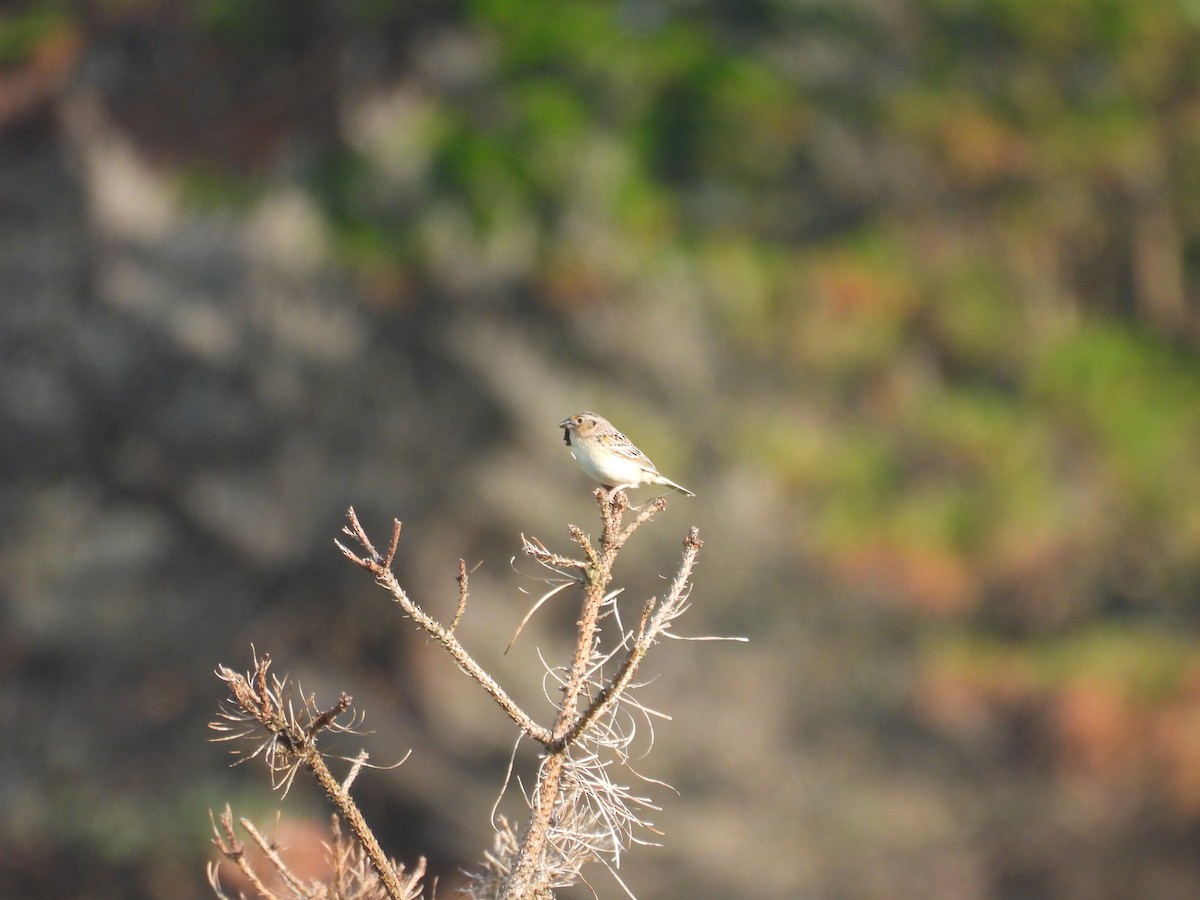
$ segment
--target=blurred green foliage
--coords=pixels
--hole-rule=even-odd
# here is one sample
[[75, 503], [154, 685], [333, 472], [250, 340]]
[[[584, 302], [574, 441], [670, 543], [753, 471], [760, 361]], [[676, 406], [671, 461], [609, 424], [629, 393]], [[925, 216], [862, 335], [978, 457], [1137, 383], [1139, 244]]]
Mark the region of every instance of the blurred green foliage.
[[[311, 117], [337, 132], [317, 140], [305, 129], [286, 165], [323, 212], [339, 258], [373, 290], [398, 306], [487, 286], [484, 296], [520, 297], [522, 315], [576, 324], [598, 309], [645, 304], [668, 292], [701, 323], [694, 351], [714, 357], [713, 395], [695, 396], [676, 418], [704, 423], [695, 433], [665, 427], [615, 403], [612, 415], [670, 458], [689, 449], [766, 475], [796, 520], [777, 524], [804, 557], [853, 591], [899, 608], [937, 637], [916, 646], [924, 668], [984, 696], [1058, 698], [1074, 685], [1113, 682], [1145, 704], [1183, 702], [1199, 670], [1193, 645], [1200, 621], [1200, 3], [1184, 0], [926, 0], [914, 3], [496, 0], [433, 5], [208, 2], [192, 5], [134, 1], [130, 17], [172, 8], [209, 43], [256, 65], [300, 58], [270, 85], [343, 105]], [[47, 2], [0, 15], [0, 65], [26, 62], [76, 8]], [[199, 160], [180, 166], [184, 199], [202, 208], [253, 203], [264, 182]], [[339, 76], [344, 57], [304, 55], [330, 34], [372, 59], [357, 94]], [[618, 365], [641, 379], [637, 346]]]
[[[1200, 33], [1186, 3], [933, 1], [915, 6], [868, 10], [825, 4], [581, 4], [475, 3], [465, 14], [486, 50], [468, 88], [435, 101], [452, 126], [433, 137], [431, 204], [462, 204], [477, 231], [531, 228], [538, 247], [526, 275], [545, 292], [555, 262], [610, 278], [648, 279], [682, 259], [692, 270], [697, 296], [744, 363], [789, 373], [796, 400], [742, 411], [725, 449], [768, 467], [809, 511], [817, 541], [841, 572], [890, 570], [889, 584], [919, 607], [957, 616], [966, 642], [997, 620], [1035, 633], [1087, 627], [1119, 609], [1196, 619], [1200, 542], [1200, 380], [1196, 206], [1200, 97]], [[1019, 599], [1035, 582], [1060, 595], [1050, 616]], [[1080, 666], [1119, 667], [1122, 652], [1080, 654]], [[389, 246], [420, 266], [421, 243]], [[1104, 647], [1120, 647], [1122, 630], [1114, 629]]]
[[[1200, 539], [1200, 478], [1193, 460], [1200, 431], [1200, 365], [1196, 357], [1199, 220], [1195, 212], [1200, 134], [1200, 34], [1188, 5], [1175, 2], [936, 0], [902, 8], [853, 8], [827, 3], [645, 4], [480, 0], [461, 9], [454, 63], [429, 62], [388, 131], [355, 137], [312, 169], [312, 183], [348, 261], [366, 273], [400, 271], [407, 290], [477, 256], [504, 258], [504, 271], [549, 310], [576, 310], [589, 296], [619, 294], [683, 265], [701, 307], [749, 371], [765, 366], [786, 374], [797, 396], [785, 414], [745, 407], [722, 448], [766, 466], [808, 507], [823, 549], [844, 561], [877, 547], [915, 567], [970, 574], [938, 589], [965, 592], [953, 607], [966, 617], [1060, 567], [1075, 566], [1073, 616], [1097, 613], [1134, 582], [1147, 608], [1190, 608]], [[231, 5], [214, 3], [207, 14], [223, 28], [257, 32]]]
[[[337, 137], [301, 159], [304, 182], [326, 216], [337, 252], [379, 295], [485, 282], [527, 299], [538, 315], [580, 315], [606, 297], [633, 304], [647, 285], [671, 282], [688, 297], [743, 380], [729, 386], [730, 396], [770, 383], [760, 402], [736, 403], [712, 450], [768, 470], [804, 514], [815, 552], [852, 584], [881, 584], [915, 608], [957, 621], [966, 636], [997, 627], [1034, 634], [1086, 627], [1116, 612], [1197, 619], [1200, 584], [1200, 310], [1200, 26], [1196, 5], [1175, 0], [949, 0], [852, 6], [816, 0], [738, 4], [480, 0], [438, 10], [212, 0], [187, 9], [207, 41], [244, 54], [301, 55], [323, 35], [419, 35], [375, 74], [378, 96], [359, 111], [341, 110]], [[0, 60], [21, 59], [67, 8], [44, 3], [0, 20]], [[252, 202], [258, 191], [201, 165], [185, 168], [184, 195], [197, 205]]]
[[47, 0], [44, 2], [27, 4], [25, 9], [0, 11], [0, 66], [14, 66], [28, 61], [40, 45], [60, 32], [62, 28], [70, 23], [71, 19], [64, 3]]
[[966, 640], [956, 637], [930, 636], [926, 651], [933, 670], [940, 672], [950, 671], [988, 686], [1022, 683], [1039, 692], [1059, 691], [1082, 682], [1098, 681], [1142, 704], [1175, 699], [1200, 669], [1200, 648], [1185, 635], [1155, 627], [1101, 624], [1067, 636], [1044, 636], [1021, 644], [980, 636]]

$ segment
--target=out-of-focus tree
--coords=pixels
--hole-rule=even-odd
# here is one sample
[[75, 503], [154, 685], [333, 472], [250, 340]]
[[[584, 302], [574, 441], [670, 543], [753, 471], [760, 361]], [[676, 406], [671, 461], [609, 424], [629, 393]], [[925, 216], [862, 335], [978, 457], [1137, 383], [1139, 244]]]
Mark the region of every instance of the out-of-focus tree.
[[[425, 368], [442, 358], [423, 343], [447, 308], [463, 307], [545, 338], [543, 364], [567, 381], [600, 375], [610, 397], [627, 397], [628, 428], [698, 467], [767, 481], [778, 504], [753, 538], [841, 596], [888, 610], [908, 636], [904, 721], [982, 772], [973, 783], [1034, 785], [1003, 811], [979, 814], [999, 833], [995, 897], [1007, 873], [1034, 870], [1060, 896], [1086, 866], [1019, 830], [1081, 779], [1127, 799], [1104, 808], [1112, 846], [1095, 858], [1132, 867], [1147, 820], [1185, 838], [1200, 808], [1195, 639], [1200, 578], [1200, 166], [1200, 24], [1192, 5], [1178, 0], [970, 0], [609, 2], [488, 0], [448, 3], [137, 1], [117, 3], [27, 3], [0, 18], [0, 135], [11, 135], [66, 96], [90, 95], [151, 164], [170, 174], [193, 209], [246, 211], [274, 190], [299, 191], [318, 212], [333, 255], [406, 349], [426, 349]], [[502, 408], [504, 363], [481, 362], [446, 393], [485, 382]], [[795, 621], [796, 599], [784, 589], [753, 608], [773, 625]], [[671, 407], [675, 425], [660, 425], [648, 406]]]

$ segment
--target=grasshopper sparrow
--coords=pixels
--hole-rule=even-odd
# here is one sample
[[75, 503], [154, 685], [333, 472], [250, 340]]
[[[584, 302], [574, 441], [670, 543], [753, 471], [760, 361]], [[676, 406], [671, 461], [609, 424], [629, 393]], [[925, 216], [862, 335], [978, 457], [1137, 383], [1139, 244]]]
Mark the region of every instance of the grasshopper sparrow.
[[606, 419], [592, 412], [580, 412], [565, 419], [557, 426], [563, 429], [565, 442], [574, 457], [586, 474], [610, 490], [610, 496], [621, 490], [648, 484], [661, 484], [680, 491], [689, 497], [695, 494], [660, 474], [648, 457]]

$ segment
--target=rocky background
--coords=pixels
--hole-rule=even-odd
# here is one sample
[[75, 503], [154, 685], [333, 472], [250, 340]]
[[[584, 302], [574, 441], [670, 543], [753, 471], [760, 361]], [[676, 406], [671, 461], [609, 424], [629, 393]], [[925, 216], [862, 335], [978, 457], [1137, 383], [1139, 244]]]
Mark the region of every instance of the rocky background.
[[[380, 543], [401, 518], [400, 580], [436, 615], [453, 615], [458, 558], [479, 562], [461, 638], [525, 705], [545, 711], [538, 654], [564, 654], [575, 613], [564, 596], [540, 612], [509, 656], [502, 652], [537, 588], [511, 561], [523, 532], [567, 549], [566, 523], [595, 528], [595, 503], [553, 425], [577, 409], [601, 410], [698, 498], [676, 499], [621, 557], [630, 598], [656, 593], [692, 523], [705, 540], [687, 633], [749, 636], [750, 644], [668, 644], [648, 659], [649, 697], [667, 715], [639, 771], [679, 790], [655, 790], [662, 847], [630, 851], [619, 873], [638, 896], [662, 898], [1184, 898], [1200, 890], [1200, 172], [1200, 22], [1181, 2], [615, 2], [46, 2], [0, 9], [0, 894], [15, 897], [205, 897], [210, 808], [272, 824], [279, 803], [256, 762], [233, 769], [206, 727], [222, 695], [214, 667], [249, 668], [251, 645], [323, 699], [350, 692], [374, 733], [344, 747], [402, 767], [360, 775], [356, 792], [389, 852], [406, 862], [427, 855], [444, 897], [491, 842], [490, 817], [516, 737], [501, 714], [333, 546], [351, 504]], [[319, 870], [329, 809], [302, 777], [282, 804], [281, 843]], [[598, 866], [586, 874], [601, 898], [622, 893]], [[515, 772], [527, 778], [535, 760], [521, 747]], [[521, 816], [514, 791], [500, 809]]]

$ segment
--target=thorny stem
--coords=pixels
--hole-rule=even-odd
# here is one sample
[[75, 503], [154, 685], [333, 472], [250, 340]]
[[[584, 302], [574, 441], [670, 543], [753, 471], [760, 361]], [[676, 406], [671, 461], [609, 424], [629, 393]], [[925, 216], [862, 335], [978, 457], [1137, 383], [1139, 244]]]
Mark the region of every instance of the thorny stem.
[[[617, 554], [634, 531], [667, 504], [660, 497], [645, 506], [626, 529], [622, 529], [623, 512], [630, 507], [624, 492], [617, 492], [610, 498], [602, 488], [596, 493], [603, 525], [598, 551], [579, 527], [571, 526], [567, 531], [583, 551], [587, 564], [582, 566], [584, 597], [573, 657], [563, 689], [564, 695], [547, 749], [549, 754], [543, 763], [530, 817], [522, 836], [521, 846], [500, 894], [502, 900], [527, 900], [549, 896], [548, 874], [542, 864], [564, 770], [568, 761], [569, 748], [595, 719], [612, 704], [632, 678], [650, 642], [637, 642], [615, 678], [582, 716], [578, 714], [579, 699], [586, 685], [586, 673], [592, 657], [601, 612]], [[696, 537], [694, 550], [685, 555], [686, 572], [682, 571], [676, 580], [685, 585], [700, 542]], [[639, 637], [645, 637], [651, 608], [649, 603], [639, 628]]]
[[[571, 559], [551, 552], [536, 538], [525, 540], [525, 554], [563, 575], [571, 571], [584, 593], [574, 652], [563, 679], [563, 697], [552, 729], [536, 724], [467, 652], [453, 634], [465, 612], [468, 596], [468, 573], [465, 561], [459, 560], [457, 608], [449, 628], [441, 624], [410, 599], [392, 571], [402, 524], [396, 520], [386, 556], [375, 550], [351, 507], [347, 532], [357, 540], [365, 553], [360, 556], [338, 542], [344, 555], [373, 574], [404, 612], [446, 649], [465, 672], [480, 684], [527, 736], [541, 744], [546, 751], [532, 801], [529, 820], [509, 864], [499, 895], [503, 900], [544, 900], [551, 897], [555, 871], [546, 861], [564, 777], [569, 780], [570, 750], [602, 716], [611, 711], [631, 684], [642, 658], [686, 605], [689, 579], [702, 543], [693, 527], [685, 538], [683, 559], [664, 599], [649, 598], [635, 630], [621, 639], [627, 650], [625, 658], [581, 714], [580, 707], [596, 656], [599, 628], [616, 556], [635, 531], [667, 505], [662, 497], [649, 502], [623, 527], [624, 512], [630, 508], [625, 492], [595, 491], [603, 525], [598, 545], [576, 525], [567, 531], [585, 558]], [[221, 666], [218, 673], [230, 688], [236, 704], [211, 726], [235, 739], [251, 734], [238, 723], [258, 722], [270, 736], [250, 757], [263, 752], [272, 770], [287, 785], [299, 765], [308, 768], [339, 811], [390, 898], [415, 897], [400, 884], [398, 871], [385, 855], [350, 794], [349, 787], [366, 757], [361, 753], [345, 782], [338, 783], [315, 744], [318, 734], [327, 729], [350, 731], [334, 721], [350, 707], [351, 699], [343, 693], [335, 705], [321, 712], [313, 699], [305, 701], [306, 720], [297, 717], [281, 695], [287, 679], [268, 681], [269, 656], [262, 656], [249, 678]], [[243, 845], [234, 837], [231, 812], [226, 808], [214, 842], [225, 856], [236, 863], [265, 898], [274, 897], [246, 864]], [[251, 824], [242, 819], [242, 824], [285, 877], [290, 873]], [[209, 878], [221, 897], [214, 868]]]
[[[653, 596], [646, 603], [628, 655], [610, 681], [597, 695], [588, 708], [577, 719], [562, 739], [563, 746], [569, 746], [585, 733], [593, 722], [610, 709], [632, 680], [641, 661], [648, 652], [658, 631], [655, 610], [657, 605], [659, 611], [671, 608], [671, 603], [658, 604]], [[683, 543], [685, 548], [682, 563], [668, 593], [669, 598], [678, 597], [685, 589], [699, 551], [703, 544], [698, 535], [698, 530], [692, 527]]]
[[[256, 721], [272, 736], [271, 741], [286, 758], [277, 764], [292, 771], [300, 763], [310, 770], [349, 826], [380, 878], [389, 897], [400, 900], [405, 897], [395, 870], [372, 833], [348, 790], [349, 778], [345, 786], [334, 778], [317, 747], [317, 737], [324, 730], [335, 727], [334, 720], [351, 706], [352, 699], [343, 693], [336, 704], [328, 710], [317, 712], [305, 726], [285, 708], [282, 693], [283, 682], [276, 680], [274, 693], [266, 676], [272, 660], [268, 654], [256, 659], [256, 671], [249, 679], [223, 666], [218, 672], [229, 688], [237, 708], [247, 719]], [[244, 861], [240, 846], [233, 838], [231, 815], [227, 812], [220, 820], [226, 835], [225, 844], [217, 844], [226, 856], [237, 860], [240, 867]], [[228, 720], [236, 717], [231, 714], [223, 717]], [[219, 730], [228, 731], [224, 725]], [[256, 837], [252, 828], [247, 829]], [[280, 864], [280, 871], [287, 870]]]
[[[272, 900], [277, 896], [268, 889], [246, 858], [244, 843], [237, 839], [233, 828], [231, 807], [227, 804], [220, 818], [220, 829], [212, 842], [224, 856], [235, 863], [241, 871], [243, 875], [262, 897]], [[239, 822], [255, 840], [268, 859], [272, 859], [273, 849], [268, 842], [263, 841], [257, 830], [249, 820], [242, 818]], [[290, 873], [284, 866], [282, 871]]]
[[[365, 876], [366, 865], [374, 866], [362, 842], [351, 844], [343, 840], [339, 817], [334, 813], [331, 825], [333, 843], [328, 845], [334, 878], [323, 886], [301, 879], [285, 861], [276, 840], [265, 837], [248, 818], [242, 817], [238, 821], [275, 873], [276, 878], [287, 890], [287, 896], [299, 898], [339, 898], [366, 896], [382, 896], [375, 890], [366, 893], [361, 889], [368, 884], [375, 887]], [[213, 821], [213, 843], [224, 857], [236, 865], [261, 900], [282, 900], [281, 895], [270, 888], [250, 863], [244, 844], [234, 833], [231, 809], [227, 804], [218, 823]], [[406, 874], [402, 865], [396, 867], [397, 893], [390, 887], [383, 886], [389, 897], [398, 897], [402, 900], [416, 900], [425, 871], [425, 861], [422, 857], [413, 869]], [[208, 868], [209, 882], [219, 900], [232, 900], [220, 887], [218, 863], [212, 863]], [[238, 896], [244, 900], [245, 895], [239, 892]]]
[[[528, 736], [542, 744], [547, 744], [553, 739], [549, 730], [539, 725], [512, 700], [496, 681], [473, 659], [450, 629], [442, 625], [408, 597], [391, 569], [397, 548], [401, 525], [398, 520], [394, 520], [393, 536], [386, 557], [380, 556], [370, 542], [352, 507], [347, 514], [351, 525], [347, 531], [355, 537], [368, 553], [361, 557], [337, 541], [337, 545], [348, 558], [374, 575], [377, 582], [388, 591], [409, 617], [446, 649], [465, 672], [481, 686]], [[465, 575], [460, 583], [460, 602], [465, 603]]]
[[389, 897], [402, 900], [405, 896], [394, 869], [349, 793], [333, 776], [321, 755], [313, 748], [305, 759], [305, 764], [312, 771], [318, 782], [337, 807], [341, 815], [364, 850], [384, 884]]
[[[599, 626], [616, 556], [635, 531], [667, 505], [663, 498], [656, 498], [641, 508], [627, 526], [622, 521], [630, 507], [625, 492], [608, 493], [600, 488], [596, 493], [603, 528], [597, 544], [578, 526], [568, 526], [568, 534], [581, 550], [583, 559], [575, 560], [552, 553], [536, 538], [525, 541], [525, 553], [550, 568], [577, 572], [584, 594], [573, 656], [565, 674], [562, 699], [554, 725], [548, 729], [534, 722], [466, 651], [454, 634], [465, 610], [468, 593], [466, 564], [460, 560], [458, 605], [450, 627], [443, 626], [409, 598], [392, 571], [401, 525], [396, 520], [386, 556], [377, 552], [351, 508], [346, 532], [356, 539], [365, 552], [360, 556], [338, 542], [338, 546], [351, 561], [368, 570], [410, 617], [449, 652], [462, 670], [479, 683], [526, 735], [541, 744], [546, 751], [532, 803], [531, 814], [499, 895], [504, 900], [539, 900], [551, 896], [551, 874], [545, 863], [552, 822], [572, 747], [600, 717], [613, 708], [634, 677], [642, 659], [683, 603], [695, 558], [702, 544], [694, 527], [685, 539], [683, 560], [663, 603], [651, 598], [644, 607], [638, 627], [630, 637], [627, 655], [614, 675], [581, 714], [580, 707], [597, 643]], [[319, 767], [308, 764], [337, 804], [341, 795], [358, 811], [318, 758]], [[366, 837], [372, 839], [361, 819], [342, 813], [358, 837], [361, 823]]]
[[457, 577], [457, 582], [459, 586], [459, 597], [457, 609], [448, 630], [452, 633], [455, 631], [465, 611], [468, 595], [468, 575], [465, 560], [460, 558], [459, 561], [459, 573]]

